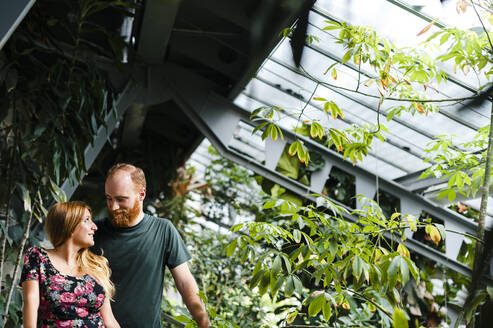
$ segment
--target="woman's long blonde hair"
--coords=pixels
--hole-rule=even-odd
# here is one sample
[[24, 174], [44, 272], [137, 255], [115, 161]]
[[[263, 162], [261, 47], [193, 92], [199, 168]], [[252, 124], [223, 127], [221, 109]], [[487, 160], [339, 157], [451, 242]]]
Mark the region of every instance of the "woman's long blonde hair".
[[[84, 214], [86, 209], [92, 214], [91, 208], [83, 202], [76, 201], [57, 203], [51, 207], [47, 215], [45, 223], [45, 230], [50, 241], [55, 249], [67, 241], [84, 218]], [[111, 300], [115, 292], [115, 288], [110, 279], [111, 271], [108, 264], [108, 260], [105, 257], [96, 255], [87, 248], [82, 248], [77, 255], [77, 261], [83, 273], [91, 275], [102, 285], [107, 297]]]

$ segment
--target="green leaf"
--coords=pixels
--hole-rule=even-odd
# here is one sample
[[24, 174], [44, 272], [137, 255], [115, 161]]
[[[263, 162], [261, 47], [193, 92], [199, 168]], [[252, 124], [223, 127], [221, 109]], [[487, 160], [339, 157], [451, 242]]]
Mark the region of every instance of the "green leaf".
[[348, 50], [350, 51], [347, 51], [344, 55], [342, 59], [341, 64], [343, 64], [349, 60], [350, 58], [351, 60], [352, 54], [352, 50]]
[[276, 281], [273, 288], [271, 288], [271, 289], [273, 296], [275, 296], [286, 280], [287, 277], [286, 276], [282, 276]]
[[364, 262], [359, 256], [355, 256], [353, 260], [352, 267], [353, 275], [356, 279], [358, 282], [360, 278], [363, 270]]
[[266, 270], [265, 270], [263, 274], [262, 278], [259, 284], [259, 293], [262, 295], [266, 293], [269, 287], [271, 278], [271, 274], [270, 271]]
[[297, 243], [300, 243], [301, 239], [301, 233], [298, 229], [294, 229], [293, 234], [294, 241]]
[[302, 294], [303, 290], [302, 291], [303, 287], [303, 286], [300, 279], [296, 276], [293, 276], [293, 281], [295, 286], [295, 290], [300, 294]]
[[20, 189], [22, 196], [24, 207], [24, 211], [27, 212], [31, 212], [32, 208], [31, 196], [30, 195], [24, 184], [18, 183], [16, 183], [17, 187]]
[[483, 290], [476, 293], [476, 294], [470, 302], [466, 304], [464, 309], [466, 322], [469, 323], [471, 320], [478, 306], [483, 302], [487, 295], [487, 293]]
[[264, 274], [264, 270], [261, 270], [257, 272], [252, 279], [249, 284], [249, 287], [253, 289], [259, 282], [261, 278], [262, 278]]
[[493, 302], [493, 286], [487, 286], [486, 288], [488, 295], [489, 293], [490, 300], [492, 300]]
[[299, 312], [295, 311], [287, 315], [286, 319], [286, 323], [289, 324], [293, 323], [295, 319], [298, 314], [298, 313]]
[[400, 273], [401, 273], [402, 283], [404, 286], [409, 280], [409, 267], [406, 261], [401, 257], [399, 261]]
[[282, 267], [282, 261], [280, 256], [278, 254], [273, 261], [272, 272], [274, 276], [278, 276], [276, 275], [281, 271]]
[[286, 297], [290, 297], [293, 293], [295, 289], [295, 285], [292, 274], [287, 278], [285, 286], [285, 293]]
[[328, 323], [332, 315], [332, 312], [330, 302], [327, 301], [327, 303], [326, 301], [322, 307], [322, 311], [324, 319]]
[[262, 207], [262, 209], [269, 209], [275, 207], [276, 207], [278, 200], [271, 200], [273, 201], [269, 201], [265, 203]]
[[387, 270], [387, 273], [390, 278], [394, 278], [396, 275], [398, 271], [400, 259], [399, 260], [399, 256], [395, 256], [397, 257], [394, 257], [389, 266]]
[[401, 309], [397, 308], [395, 308], [392, 316], [393, 322], [393, 327], [396, 328], [409, 328], [408, 321], [406, 317], [406, 314]]
[[237, 238], [230, 243], [228, 245], [226, 248], [226, 253], [227, 257], [230, 257], [234, 252], [237, 246]]
[[318, 314], [322, 309], [322, 308], [326, 302], [324, 293], [321, 293], [310, 302], [308, 309], [308, 313], [309, 317], [312, 317]]
[[448, 194], [448, 198], [449, 202], [452, 202], [456, 197], [456, 191], [452, 189], [450, 189]]
[[187, 323], [192, 322], [192, 319], [189, 318], [184, 315], [181, 315], [173, 317], [175, 320], [183, 323]]
[[289, 259], [286, 255], [282, 254], [281, 255], [283, 260], [286, 268], [286, 270], [288, 274], [291, 273], [291, 263]]

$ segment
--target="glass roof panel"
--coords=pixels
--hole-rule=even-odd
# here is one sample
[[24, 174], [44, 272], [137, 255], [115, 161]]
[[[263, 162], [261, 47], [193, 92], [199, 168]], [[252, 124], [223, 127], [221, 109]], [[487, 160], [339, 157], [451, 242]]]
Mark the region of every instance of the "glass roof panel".
[[[399, 47], [406, 46], [418, 49], [423, 47], [422, 42], [441, 26], [456, 26], [460, 28], [474, 28], [478, 21], [471, 9], [459, 16], [449, 0], [443, 7], [439, 1], [363, 0], [340, 1], [318, 0], [310, 14], [308, 34], [317, 36], [321, 41], [305, 46], [300, 70], [294, 66], [289, 37], [282, 40], [244, 90], [235, 100], [235, 104], [250, 111], [262, 106], [278, 106], [286, 110], [286, 115], [280, 118], [279, 125], [290, 130], [298, 124], [298, 115], [303, 108], [303, 119], [316, 119], [326, 126], [341, 129], [347, 128], [352, 124], [376, 126], [379, 99], [376, 85], [360, 86], [359, 91], [374, 97], [353, 92], [358, 84], [376, 76], [375, 71], [365, 63], [359, 67], [351, 60], [344, 64], [336, 64], [337, 81], [325, 70], [333, 64], [340, 61], [346, 51], [341, 45], [334, 42], [334, 31], [322, 31], [327, 19], [345, 21], [353, 25], [368, 25], [374, 27], [378, 34], [391, 40]], [[462, 142], [472, 137], [477, 129], [489, 124], [490, 102], [474, 108], [464, 107], [464, 103], [448, 103], [440, 108], [440, 112], [427, 115], [414, 115], [404, 112], [390, 121], [386, 120], [386, 110], [398, 103], [409, 107], [408, 103], [385, 100], [380, 112], [380, 120], [389, 130], [386, 143], [374, 141], [373, 148], [368, 157], [358, 165], [374, 173], [387, 178], [395, 178], [422, 170], [431, 164], [423, 162], [427, 145], [436, 135], [455, 133], [455, 143]], [[450, 80], [433, 88], [421, 88], [431, 99], [441, 99], [449, 97], [465, 97], [473, 95], [473, 91], [485, 81], [483, 77], [478, 78], [472, 73], [466, 74], [460, 69], [454, 70], [451, 63], [440, 66], [449, 74]], [[332, 120], [323, 110], [323, 102], [315, 101], [310, 97], [321, 97], [335, 101], [345, 114], [344, 119]], [[425, 35], [416, 36], [434, 18], [440, 19]]]

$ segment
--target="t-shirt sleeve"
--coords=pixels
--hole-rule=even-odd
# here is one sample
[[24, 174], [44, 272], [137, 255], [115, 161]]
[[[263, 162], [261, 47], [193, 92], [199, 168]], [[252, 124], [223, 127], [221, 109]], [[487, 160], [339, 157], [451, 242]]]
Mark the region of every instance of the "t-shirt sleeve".
[[40, 252], [34, 247], [30, 247], [26, 252], [24, 259], [24, 263], [19, 284], [27, 280], [39, 280], [40, 274]]
[[165, 259], [165, 264], [171, 269], [172, 269], [183, 263], [184, 263], [191, 259], [191, 257], [180, 235], [177, 230], [169, 220], [166, 229], [166, 233], [165, 240], [166, 238]]

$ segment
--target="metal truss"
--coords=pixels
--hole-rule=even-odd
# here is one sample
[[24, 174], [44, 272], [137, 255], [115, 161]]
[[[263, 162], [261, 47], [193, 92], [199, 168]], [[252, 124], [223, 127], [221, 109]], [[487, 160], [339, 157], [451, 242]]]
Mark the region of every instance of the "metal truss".
[[[376, 176], [372, 173], [345, 160], [337, 153], [307, 138], [295, 135], [290, 131], [282, 129], [284, 140], [275, 140], [267, 139], [264, 150], [265, 162], [261, 162], [230, 145], [240, 125], [255, 126], [261, 122], [251, 122], [249, 118], [250, 113], [240, 108], [227, 99], [218, 95], [213, 92], [214, 86], [209, 82], [184, 69], [174, 66], [170, 66], [166, 69], [169, 86], [172, 90], [173, 98], [191, 118], [202, 132], [223, 156], [259, 174], [293, 192], [314, 201], [313, 193], [321, 193], [332, 167], [335, 166], [355, 176], [356, 194], [373, 199], [376, 192]], [[443, 222], [446, 230], [445, 246], [446, 252], [442, 253], [412, 238], [412, 231], [407, 234], [408, 239], [405, 243], [411, 250], [466, 276], [471, 276], [471, 270], [465, 265], [456, 260], [460, 248], [464, 240], [464, 236], [453, 231], [475, 235], [476, 231], [476, 223], [450, 210], [438, 206], [427, 199], [410, 191], [401, 185], [393, 181], [379, 178], [379, 190], [399, 198], [402, 213], [418, 216], [424, 212]], [[312, 174], [310, 186], [304, 185], [283, 175], [275, 170], [285, 145], [294, 142], [297, 138], [302, 140], [309, 150], [321, 153], [325, 161], [325, 168]], [[358, 217], [351, 215], [345, 215], [346, 219], [355, 222]], [[365, 205], [357, 201], [357, 209]], [[387, 238], [396, 238], [388, 233]]]
[[0, 51], [17, 27], [27, 14], [35, 2], [35, 0], [0, 0]]

